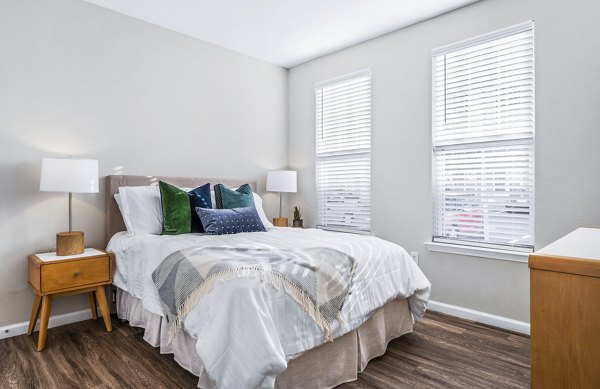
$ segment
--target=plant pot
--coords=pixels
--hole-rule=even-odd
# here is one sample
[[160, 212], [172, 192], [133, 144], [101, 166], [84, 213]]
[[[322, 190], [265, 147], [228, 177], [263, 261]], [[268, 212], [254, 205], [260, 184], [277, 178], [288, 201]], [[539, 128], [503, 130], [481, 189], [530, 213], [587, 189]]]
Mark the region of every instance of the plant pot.
[[294, 219], [293, 222], [293, 227], [296, 228], [303, 228], [303, 219]]

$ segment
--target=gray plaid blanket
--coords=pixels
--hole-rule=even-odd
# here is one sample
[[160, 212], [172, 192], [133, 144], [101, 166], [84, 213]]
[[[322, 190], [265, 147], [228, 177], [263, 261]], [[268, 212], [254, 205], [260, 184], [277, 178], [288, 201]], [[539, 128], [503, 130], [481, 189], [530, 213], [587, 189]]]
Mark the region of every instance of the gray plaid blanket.
[[309, 315], [324, 333], [327, 340], [331, 340], [331, 325], [335, 319], [341, 320], [341, 310], [350, 289], [354, 271], [354, 259], [340, 251], [329, 248], [314, 248], [291, 250], [281, 250], [246, 248], [207, 247], [179, 250], [166, 257], [153, 273], [152, 277], [159, 295], [163, 312], [170, 324], [170, 333], [172, 338], [186, 316], [203, 296], [211, 291], [216, 282], [228, 281], [239, 278], [258, 277], [277, 289], [281, 288]]

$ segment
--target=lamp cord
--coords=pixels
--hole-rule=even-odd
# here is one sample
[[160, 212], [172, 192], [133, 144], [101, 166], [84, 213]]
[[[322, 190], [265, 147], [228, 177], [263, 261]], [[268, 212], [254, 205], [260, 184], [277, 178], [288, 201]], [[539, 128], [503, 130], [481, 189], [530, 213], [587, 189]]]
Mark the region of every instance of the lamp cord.
[[69, 208], [69, 233], [73, 232], [72, 231], [72, 194], [73, 193], [69, 192], [69, 202], [68, 200]]

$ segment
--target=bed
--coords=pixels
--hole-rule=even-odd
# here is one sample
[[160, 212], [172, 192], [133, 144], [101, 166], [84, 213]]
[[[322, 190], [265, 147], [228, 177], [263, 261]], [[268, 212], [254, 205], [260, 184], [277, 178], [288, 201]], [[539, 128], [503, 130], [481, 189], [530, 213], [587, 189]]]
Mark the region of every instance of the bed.
[[[383, 354], [390, 340], [412, 331], [414, 322], [424, 313], [429, 295], [430, 284], [405, 251], [397, 245], [372, 237], [330, 232], [314, 229], [273, 228], [269, 231], [216, 236], [193, 234], [170, 236], [144, 234], [128, 235], [114, 196], [122, 186], [142, 186], [155, 184], [161, 180], [180, 187], [192, 188], [210, 182], [235, 187], [248, 181], [194, 178], [131, 176], [108, 176], [106, 182], [106, 229], [107, 249], [115, 255], [116, 269], [114, 284], [117, 288], [117, 313], [120, 318], [145, 329], [144, 339], [163, 353], [171, 353], [181, 366], [199, 377], [198, 386], [204, 389], [238, 387], [291, 388], [330, 388], [346, 382], [354, 381], [370, 360]], [[351, 290], [343, 306], [342, 316], [332, 328], [333, 341], [329, 341], [316, 324], [288, 298], [283, 290], [263, 285], [259, 279], [247, 279], [220, 283], [197, 303], [174, 334], [169, 332], [173, 328], [161, 311], [157, 294], [151, 279], [152, 272], [167, 255], [182, 248], [197, 246], [259, 247], [290, 249], [315, 246], [315, 241], [321, 246], [334, 248], [358, 259]]]

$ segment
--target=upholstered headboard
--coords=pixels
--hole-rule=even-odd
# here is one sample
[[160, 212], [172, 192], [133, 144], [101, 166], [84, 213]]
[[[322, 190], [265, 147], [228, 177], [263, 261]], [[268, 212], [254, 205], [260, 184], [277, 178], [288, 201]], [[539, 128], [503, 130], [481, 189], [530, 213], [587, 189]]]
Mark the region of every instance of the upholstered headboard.
[[126, 230], [125, 225], [117, 204], [114, 198], [114, 194], [118, 193], [119, 187], [126, 186], [137, 186], [158, 185], [158, 181], [163, 181], [179, 187], [194, 188], [207, 183], [216, 184], [221, 183], [229, 187], [237, 187], [247, 182], [252, 188], [256, 192], [256, 182], [254, 181], [211, 178], [185, 177], [138, 176], [128, 175], [111, 175], [106, 177], [106, 198], [105, 221], [105, 238], [107, 243], [113, 235], [118, 232]]

